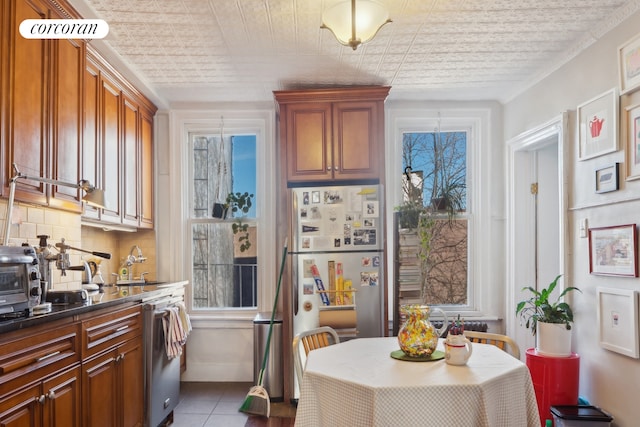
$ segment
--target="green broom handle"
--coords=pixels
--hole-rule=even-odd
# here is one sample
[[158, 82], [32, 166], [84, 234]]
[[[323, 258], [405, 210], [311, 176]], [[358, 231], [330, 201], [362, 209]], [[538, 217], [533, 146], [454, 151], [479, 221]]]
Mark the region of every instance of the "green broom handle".
[[279, 296], [286, 258], [287, 252], [287, 240], [285, 240], [281, 263], [275, 298], [270, 321], [270, 325], [266, 344], [266, 348], [263, 359], [261, 370], [259, 375], [258, 384], [262, 385], [262, 381], [265, 368], [267, 363], [274, 320]]

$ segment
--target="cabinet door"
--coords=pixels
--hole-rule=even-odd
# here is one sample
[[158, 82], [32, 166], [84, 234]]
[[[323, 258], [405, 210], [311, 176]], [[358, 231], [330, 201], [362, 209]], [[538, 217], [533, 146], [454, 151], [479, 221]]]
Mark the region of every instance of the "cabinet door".
[[43, 404], [40, 402], [45, 400], [40, 391], [40, 383], [12, 394], [0, 401], [0, 426], [7, 427], [37, 427], [41, 425], [42, 413]]
[[[2, 37], [8, 39], [8, 43], [4, 45], [7, 51], [2, 58], [2, 68], [8, 72], [3, 76], [2, 88], [8, 91], [2, 90], [2, 136], [5, 153], [3, 168], [4, 196], [8, 195], [9, 178], [13, 175], [12, 164], [16, 163], [20, 171], [28, 175], [47, 176], [46, 161], [48, 141], [46, 120], [49, 112], [47, 105], [49, 100], [46, 88], [49, 84], [48, 61], [50, 41], [40, 39], [24, 39], [19, 32], [19, 24], [26, 19], [48, 19], [48, 11], [45, 4], [37, 0], [17, 0], [8, 4], [8, 11], [2, 26]], [[19, 180], [16, 185], [16, 200], [41, 204], [46, 204], [45, 186], [39, 182], [24, 180]]]
[[[82, 178], [80, 161], [82, 128], [82, 80], [84, 73], [84, 59], [85, 55], [84, 42], [79, 40], [53, 40], [52, 45], [53, 70], [52, 75], [53, 122], [52, 129], [53, 138], [51, 154], [53, 171], [50, 177], [76, 185]], [[50, 206], [76, 212], [82, 212], [81, 191], [77, 188], [62, 186], [51, 186]]]
[[334, 126], [333, 131], [333, 163], [335, 179], [375, 179], [383, 175], [383, 171], [380, 165], [380, 160], [383, 156], [383, 146], [381, 142], [383, 137], [378, 130], [379, 117], [378, 102], [339, 102], [334, 104], [333, 109]]
[[143, 350], [141, 336], [129, 341], [118, 348], [119, 357], [118, 362], [118, 367], [121, 383], [119, 388], [121, 395], [119, 399], [120, 403], [120, 417], [123, 427], [135, 427], [142, 426], [144, 419], [144, 377]]
[[43, 382], [43, 389], [45, 400], [43, 418], [43, 427], [49, 427], [63, 426], [68, 427], [81, 427], [81, 391], [80, 387], [81, 369], [77, 364], [75, 368], [70, 369]]
[[[118, 426], [117, 419], [117, 413], [118, 409], [117, 398], [119, 392], [116, 357], [116, 351], [109, 351], [109, 352], [83, 364], [82, 391], [83, 403], [82, 407], [83, 413], [83, 426], [102, 427], [111, 427]], [[141, 371], [138, 375], [143, 375]]]
[[141, 115], [140, 156], [140, 183], [139, 206], [140, 228], [153, 228], [154, 222], [153, 209], [154, 211], [154, 171], [153, 166], [154, 162], [153, 145], [153, 117], [150, 112], [142, 111]]
[[139, 162], [138, 149], [138, 142], [139, 110], [138, 106], [125, 96], [123, 106], [123, 151], [122, 164], [123, 182], [122, 189], [123, 209], [122, 224], [138, 226], [138, 166]]
[[120, 199], [121, 181], [120, 159], [121, 155], [120, 117], [121, 109], [121, 93], [117, 86], [102, 76], [101, 83], [101, 107], [100, 111], [101, 119], [102, 162], [100, 175], [104, 193], [106, 206], [101, 212], [101, 221], [116, 223], [121, 223], [121, 203]]
[[286, 139], [287, 173], [288, 181], [310, 181], [331, 179], [333, 167], [332, 160], [331, 134], [332, 124], [330, 103], [304, 103], [286, 105], [284, 137]]
[[[99, 68], [93, 60], [91, 55], [88, 54], [84, 74], [84, 85], [83, 89], [84, 95], [83, 120], [82, 157], [82, 177], [98, 188], [103, 189], [103, 184], [99, 172], [99, 165], [102, 160], [100, 148], [99, 129], [100, 93], [101, 85]], [[84, 218], [99, 219], [99, 209], [90, 205], [86, 205], [83, 214]]]

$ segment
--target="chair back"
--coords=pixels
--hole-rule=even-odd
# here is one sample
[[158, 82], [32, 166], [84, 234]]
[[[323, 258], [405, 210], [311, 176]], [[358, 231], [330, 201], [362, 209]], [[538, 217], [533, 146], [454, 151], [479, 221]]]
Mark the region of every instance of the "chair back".
[[[339, 337], [336, 331], [332, 328], [328, 326], [323, 326], [317, 328], [301, 332], [294, 337], [292, 345], [293, 349], [294, 363], [298, 384], [301, 384], [304, 370], [304, 364], [306, 364], [306, 357], [310, 351], [320, 348], [339, 343]], [[303, 351], [304, 353], [304, 363], [303, 360]]]
[[491, 344], [496, 346], [520, 360], [520, 351], [518, 346], [513, 339], [505, 335], [484, 332], [472, 331], [464, 331], [464, 335], [472, 342], [477, 343]]

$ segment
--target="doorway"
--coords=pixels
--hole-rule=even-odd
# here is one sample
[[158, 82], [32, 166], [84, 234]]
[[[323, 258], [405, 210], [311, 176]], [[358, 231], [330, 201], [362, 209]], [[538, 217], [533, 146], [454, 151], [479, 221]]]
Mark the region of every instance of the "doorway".
[[508, 142], [507, 234], [507, 285], [506, 332], [517, 341], [524, 356], [526, 349], [535, 347], [535, 338], [519, 321], [515, 314], [515, 306], [528, 295], [521, 292], [522, 287], [529, 286], [539, 289], [545, 287], [559, 274], [565, 274], [565, 247], [567, 227], [566, 198], [564, 164], [567, 133], [567, 113], [543, 125], [523, 133]]

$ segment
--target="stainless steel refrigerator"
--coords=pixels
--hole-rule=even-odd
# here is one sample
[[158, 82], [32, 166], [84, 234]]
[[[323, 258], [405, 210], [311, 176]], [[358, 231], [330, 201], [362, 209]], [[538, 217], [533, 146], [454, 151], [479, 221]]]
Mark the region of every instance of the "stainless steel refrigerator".
[[377, 185], [341, 186], [291, 188], [292, 214], [292, 237], [289, 252], [291, 257], [292, 277], [293, 330], [294, 334], [326, 324], [335, 328], [344, 337], [376, 337], [385, 335], [384, 313], [386, 304], [383, 267], [384, 263], [382, 186]]

